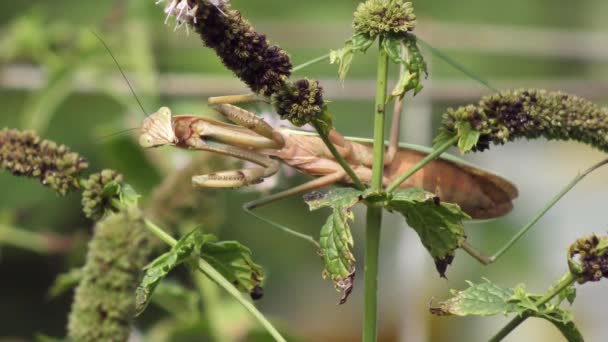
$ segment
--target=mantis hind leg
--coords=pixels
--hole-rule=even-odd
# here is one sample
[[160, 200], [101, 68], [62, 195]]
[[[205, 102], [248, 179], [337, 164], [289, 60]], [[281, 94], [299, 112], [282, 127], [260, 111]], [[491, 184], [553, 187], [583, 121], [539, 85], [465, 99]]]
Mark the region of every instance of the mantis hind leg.
[[244, 211], [262, 221], [289, 234], [305, 240], [313, 244], [318, 249], [320, 244], [311, 236], [295, 231], [273, 221], [263, 217], [253, 212], [253, 209], [272, 203], [284, 198], [305, 193], [333, 184], [343, 178], [345, 175], [345, 171], [338, 172], [323, 176], [285, 191], [281, 192], [256, 200], [244, 204], [243, 209]]

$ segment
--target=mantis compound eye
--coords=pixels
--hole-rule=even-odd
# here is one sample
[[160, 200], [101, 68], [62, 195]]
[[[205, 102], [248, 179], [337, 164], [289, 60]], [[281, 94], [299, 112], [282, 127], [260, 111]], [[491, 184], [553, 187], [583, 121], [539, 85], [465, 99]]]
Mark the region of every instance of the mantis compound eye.
[[150, 135], [145, 133], [140, 136], [139, 141], [140, 146], [144, 148], [150, 148], [155, 146], [154, 144], [154, 140]]

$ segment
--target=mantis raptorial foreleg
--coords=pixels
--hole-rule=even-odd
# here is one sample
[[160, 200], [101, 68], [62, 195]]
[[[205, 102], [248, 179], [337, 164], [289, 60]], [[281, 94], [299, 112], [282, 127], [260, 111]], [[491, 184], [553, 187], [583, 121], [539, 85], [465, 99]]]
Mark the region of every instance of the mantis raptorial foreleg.
[[283, 137], [271, 126], [261, 118], [253, 113], [233, 105], [229, 104], [218, 104], [214, 106], [218, 112], [233, 122], [275, 142], [279, 148], [285, 145]]
[[465, 240], [461, 246], [463, 250], [483, 264], [487, 265], [491, 264], [497, 260], [529, 230], [563, 197], [579, 182], [588, 175], [597, 169], [605, 165], [608, 165], [608, 159], [605, 159], [594, 165], [585, 171], [580, 173], [567, 184], [559, 193], [555, 195], [549, 203], [543, 208], [525, 225], [501, 248], [492, 256], [486, 256], [470, 244]]
[[253, 212], [254, 209], [273, 202], [292, 196], [307, 193], [320, 188], [331, 185], [345, 177], [346, 173], [343, 171], [339, 171], [312, 180], [308, 182], [287, 190], [253, 201], [247, 203], [243, 205], [243, 210], [253, 216], [287, 233], [306, 240], [310, 242], [319, 248], [318, 242], [312, 237], [295, 231], [275, 222], [265, 218]]

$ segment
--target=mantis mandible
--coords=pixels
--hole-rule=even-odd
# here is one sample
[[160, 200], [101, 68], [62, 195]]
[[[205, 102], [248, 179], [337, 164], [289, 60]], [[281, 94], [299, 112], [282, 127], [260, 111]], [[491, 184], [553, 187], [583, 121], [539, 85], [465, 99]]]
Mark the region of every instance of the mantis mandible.
[[[192, 115], [173, 115], [167, 107], [163, 107], [145, 119], [139, 141], [142, 147], [148, 148], [170, 145], [185, 149], [218, 153], [254, 163], [259, 167], [216, 172], [192, 177], [194, 186], [205, 188], [237, 188], [258, 183], [278, 172], [280, 162], [317, 178], [288, 190], [248, 203], [244, 207], [248, 210], [288, 196], [306, 193], [336, 183], [352, 186], [352, 180], [346, 174], [319, 137], [312, 133], [284, 128], [274, 128], [255, 114], [229, 103], [253, 97], [245, 95], [210, 98], [208, 103], [235, 125]], [[419, 187], [434, 193], [443, 201], [456, 203], [474, 219], [488, 219], [502, 216], [512, 209], [512, 201], [517, 195], [517, 188], [502, 177], [472, 166], [453, 157], [445, 156], [430, 163], [407, 180], [401, 187]], [[371, 142], [364, 139], [346, 138], [333, 128], [328, 136], [342, 156], [351, 166], [363, 183], [367, 184], [371, 181], [373, 155]], [[387, 185], [423, 158], [431, 150], [409, 145], [398, 144], [398, 130], [393, 129], [386, 155], [383, 182]], [[401, 110], [396, 107], [394, 120], [399, 120]]]

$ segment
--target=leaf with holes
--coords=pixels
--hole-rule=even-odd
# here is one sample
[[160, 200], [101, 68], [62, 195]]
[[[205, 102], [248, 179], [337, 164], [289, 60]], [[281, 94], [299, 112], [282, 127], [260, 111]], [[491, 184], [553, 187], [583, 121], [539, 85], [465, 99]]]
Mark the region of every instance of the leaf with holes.
[[447, 266], [452, 262], [455, 250], [459, 248], [465, 236], [462, 221], [470, 218], [458, 205], [442, 202], [436, 195], [418, 188], [408, 188], [395, 191], [392, 197], [388, 202], [387, 209], [397, 211], [403, 214], [409, 226], [417, 232], [423, 244], [434, 259], [436, 267], [441, 276], [445, 277]]
[[320, 252], [325, 265], [323, 276], [328, 277], [332, 280], [336, 289], [342, 292], [340, 304], [344, 304], [352, 291], [355, 273], [355, 258], [351, 250], [353, 246], [353, 240], [348, 222], [353, 220], [353, 214], [351, 210], [362, 198], [362, 192], [349, 188], [335, 189], [327, 194], [321, 194], [317, 192], [307, 195], [305, 199], [311, 210], [316, 210], [327, 206], [333, 210], [320, 232]]

